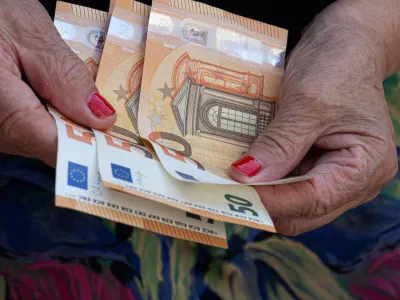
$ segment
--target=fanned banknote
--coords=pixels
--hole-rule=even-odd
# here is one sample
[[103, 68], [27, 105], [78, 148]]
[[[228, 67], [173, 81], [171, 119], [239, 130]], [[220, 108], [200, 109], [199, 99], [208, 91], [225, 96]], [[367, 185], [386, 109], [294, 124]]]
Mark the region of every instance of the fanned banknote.
[[117, 0], [115, 5], [106, 40], [103, 54], [96, 83], [100, 91], [117, 110], [117, 122], [111, 130], [104, 132], [94, 130], [98, 145], [98, 163], [103, 183], [107, 187], [166, 204], [197, 214], [222, 221], [246, 225], [271, 231], [275, 231], [272, 221], [253, 188], [245, 186], [239, 186], [231, 188], [213, 185], [207, 187], [193, 183], [186, 183], [175, 179], [166, 172], [152, 148], [137, 135], [137, 110], [139, 102], [140, 86], [140, 80], [142, 76], [146, 28], [150, 7], [132, 0]]
[[93, 132], [70, 121], [51, 108], [49, 109], [56, 121], [58, 132], [58, 151], [56, 177], [56, 205], [86, 213], [172, 237], [224, 248], [227, 248], [227, 243], [224, 223], [201, 217], [169, 206], [108, 189], [103, 186], [97, 164], [96, 141]]
[[132, 144], [101, 131], [94, 131], [98, 146], [98, 165], [103, 183], [106, 187], [144, 198], [174, 207], [192, 213], [220, 221], [239, 224], [272, 232], [276, 231], [272, 221], [267, 211], [261, 202], [259, 197], [253, 187], [238, 185], [229, 186], [223, 185], [200, 185], [196, 183], [177, 180], [168, 174], [158, 159], [157, 155], [148, 148], [136, 144]]
[[131, 0], [116, 0], [109, 26], [100, 67], [97, 75], [96, 84], [100, 92], [114, 107], [117, 111], [117, 120], [110, 133], [133, 142], [139, 142], [138, 129], [138, 112], [140, 89], [144, 60], [144, 53], [150, 7], [139, 2]]
[[[150, 16], [139, 108], [139, 131], [141, 136], [151, 141], [161, 161], [170, 174], [179, 180], [218, 184], [240, 184], [229, 178], [228, 173], [231, 163], [241, 157], [255, 139], [268, 125], [273, 118], [276, 105], [276, 99], [284, 74], [284, 59], [287, 36], [287, 30], [235, 15], [213, 7], [190, 0], [154, 0]], [[259, 184], [278, 184], [309, 179], [312, 175]]]
[[85, 63], [88, 68], [91, 72], [94, 78], [99, 66], [105, 38], [108, 16], [106, 12], [60, 1], [57, 1], [54, 23], [60, 34], [63, 39], [69, 46]]
[[[161, 204], [106, 188], [102, 183], [97, 162], [97, 144], [93, 132], [72, 122], [58, 113], [55, 109], [50, 107], [50, 111], [56, 121], [58, 132], [58, 149], [56, 183], [56, 206], [68, 208], [148, 230], [154, 232], [174, 237], [214, 246], [226, 248], [227, 244], [224, 223], [207, 218], [203, 218], [198, 215]], [[79, 11], [80, 18], [88, 18], [88, 12], [91, 11], [93, 15], [104, 14], [101, 10], [94, 12], [89, 8], [63, 3], [57, 3], [57, 10], [64, 10], [68, 6], [70, 11]], [[102, 48], [94, 47], [84, 52], [77, 52], [78, 56], [83, 60], [88, 56], [95, 56]], [[71, 17], [67, 15], [62, 19], [66, 23], [72, 24]], [[104, 22], [99, 22], [96, 28], [103, 30]], [[84, 30], [81, 26], [77, 29]], [[70, 47], [75, 44], [69, 43]], [[97, 68], [93, 74], [96, 75]]]

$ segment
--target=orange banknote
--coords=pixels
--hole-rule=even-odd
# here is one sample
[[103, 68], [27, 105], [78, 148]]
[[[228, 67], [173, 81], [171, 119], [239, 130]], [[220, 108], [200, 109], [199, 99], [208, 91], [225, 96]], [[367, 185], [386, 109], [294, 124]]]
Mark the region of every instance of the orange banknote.
[[[109, 189], [103, 185], [97, 158], [97, 153], [98, 144], [95, 136], [91, 130], [74, 123], [58, 113], [55, 109], [50, 107], [50, 112], [56, 121], [58, 132], [58, 150], [56, 176], [56, 206], [73, 209], [82, 212], [169, 236], [218, 247], [227, 248], [227, 243], [224, 223], [201, 217], [196, 214], [144, 199]], [[83, 16], [92, 10], [88, 8], [64, 3], [57, 3], [57, 12], [59, 16], [59, 10], [65, 11], [67, 7]], [[87, 57], [94, 57], [100, 50], [94, 47], [84, 52], [79, 52], [78, 56], [83, 60]], [[63, 16], [63, 22], [71, 24], [70, 16]], [[148, 178], [156, 174], [150, 170], [149, 176], [143, 175]], [[66, 40], [70, 47], [76, 45]], [[119, 175], [125, 170], [118, 169]], [[95, 76], [98, 69], [93, 69]]]
[[137, 135], [137, 129], [139, 120], [138, 111], [139, 99], [144, 60], [145, 42], [147, 30], [147, 24], [150, 7], [132, 0], [117, 0], [114, 9], [111, 19], [96, 83], [100, 91], [114, 106], [117, 112], [117, 121], [110, 131], [104, 132], [94, 130], [98, 147], [98, 166], [104, 185], [109, 188], [172, 206], [192, 213], [222, 221], [246, 225], [271, 231], [275, 231], [272, 221], [257, 195], [252, 187], [243, 186], [227, 187], [214, 185], [206, 187], [193, 183], [188, 184], [170, 176], [162, 166], [157, 155], [149, 145]]
[[111, 132], [121, 136], [129, 141], [138, 142], [138, 112], [140, 89], [144, 60], [145, 45], [150, 7], [139, 2], [131, 0], [117, 0], [115, 3], [107, 34], [106, 42], [104, 46], [103, 55], [96, 80], [96, 84], [101, 94], [113, 105], [117, 112], [117, 120]]
[[56, 206], [64, 207], [129, 225], [172, 237], [224, 248], [228, 248], [224, 223], [215, 221], [168, 206], [150, 201], [106, 188], [102, 183], [97, 162], [97, 144], [96, 139], [90, 129], [84, 128], [70, 121], [56, 111], [50, 108], [51, 113], [56, 121], [58, 132], [59, 144], [56, 174]]
[[[140, 136], [152, 142], [155, 150], [167, 171], [177, 179], [186, 181], [219, 184], [238, 184], [229, 178], [228, 173], [231, 163], [241, 157], [260, 133], [267, 128], [274, 116], [277, 96], [284, 74], [284, 61], [287, 37], [287, 30], [235, 15], [213, 7], [190, 0], [154, 0], [150, 16], [139, 107], [139, 130]], [[264, 184], [276, 184], [307, 179], [310, 177], [296, 177]]]

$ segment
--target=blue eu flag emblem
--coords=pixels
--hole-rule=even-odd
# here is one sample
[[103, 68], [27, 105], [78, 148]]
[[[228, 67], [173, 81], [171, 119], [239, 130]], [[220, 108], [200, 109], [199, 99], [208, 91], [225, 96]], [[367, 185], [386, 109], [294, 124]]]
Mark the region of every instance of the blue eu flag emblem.
[[133, 183], [131, 172], [131, 170], [130, 169], [119, 165], [113, 164], [111, 164], [112, 174], [114, 178]]
[[86, 190], [88, 189], [88, 168], [89, 167], [78, 164], [72, 162], [68, 162], [68, 185]]

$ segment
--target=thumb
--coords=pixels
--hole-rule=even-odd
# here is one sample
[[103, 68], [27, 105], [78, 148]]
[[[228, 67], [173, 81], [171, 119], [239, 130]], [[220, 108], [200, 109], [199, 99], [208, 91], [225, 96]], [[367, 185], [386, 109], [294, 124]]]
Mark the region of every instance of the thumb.
[[318, 134], [312, 122], [300, 116], [293, 117], [292, 112], [288, 118], [289, 114], [284, 111], [278, 111], [276, 116], [270, 124], [254, 142], [244, 156], [232, 164], [230, 172], [231, 177], [235, 180], [244, 183], [248, 183], [267, 182], [281, 179], [292, 171], [301, 161], [317, 138]]
[[115, 110], [98, 92], [91, 74], [84, 63], [76, 54], [72, 52], [68, 46], [61, 38], [52, 22], [45, 35], [41, 35], [36, 39], [27, 47], [24, 40], [21, 41], [22, 45], [18, 50], [19, 58], [23, 70], [31, 86], [39, 96], [48, 101], [63, 114], [72, 120], [82, 125], [97, 129], [106, 129], [112, 126], [116, 119]]

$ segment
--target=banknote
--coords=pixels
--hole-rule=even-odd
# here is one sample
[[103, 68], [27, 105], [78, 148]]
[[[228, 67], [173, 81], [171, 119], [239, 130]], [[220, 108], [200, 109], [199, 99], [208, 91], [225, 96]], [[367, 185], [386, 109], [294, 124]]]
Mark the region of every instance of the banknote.
[[[200, 243], [226, 248], [227, 244], [224, 224], [208, 218], [203, 218], [198, 215], [180, 210], [133, 196], [108, 189], [103, 186], [97, 164], [97, 157], [96, 152], [97, 146], [94, 134], [89, 130], [71, 122], [61, 115], [55, 110], [51, 108], [51, 112], [56, 120], [59, 133], [59, 142], [56, 189], [56, 206], [65, 207], [159, 233]], [[91, 9], [64, 3], [57, 3], [56, 15], [65, 23], [72, 24], [75, 19], [71, 13], [63, 15], [60, 11], [75, 12], [75, 15], [82, 19], [88, 18]], [[93, 47], [80, 51], [75, 51], [84, 62], [89, 57], [101, 57], [104, 45], [100, 47]], [[86, 180], [81, 181], [81, 189], [76, 189], [76, 176], [81, 176], [82, 171]], [[105, 30], [106, 26], [103, 21], [96, 24], [100, 30]], [[74, 161], [72, 174], [68, 169], [70, 161]], [[67, 44], [73, 49], [75, 44], [66, 39]], [[92, 69], [95, 78], [98, 68]], [[99, 11], [98, 13], [92, 13], [92, 15], [105, 14]], [[63, 38], [70, 36], [61, 34]], [[87, 65], [90, 70], [90, 64]]]
[[[275, 113], [277, 95], [284, 75], [284, 60], [287, 37], [287, 30], [235, 15], [213, 7], [190, 0], [153, 0], [150, 16], [147, 37], [144, 66], [139, 107], [139, 135], [151, 141], [163, 165], [174, 178], [185, 181], [219, 184], [237, 184], [228, 175], [231, 164], [243, 155], [258, 135], [269, 125]], [[316, 175], [312, 175], [305, 177], [296, 177], [263, 184], [278, 184], [309, 179]]]
[[139, 2], [131, 0], [116, 0], [114, 6], [103, 51], [103, 55], [96, 80], [96, 84], [101, 94], [113, 105], [117, 112], [117, 120], [109, 134], [114, 134], [130, 141], [138, 141], [138, 109], [144, 59], [144, 53], [150, 7]]
[[[105, 149], [105, 151], [99, 151], [98, 169], [103, 170], [101, 174], [101, 184], [97, 180], [96, 185], [103, 187], [102, 183], [114, 190], [118, 190], [147, 199], [141, 201], [147, 201], [151, 205], [156, 205], [162, 209], [165, 205], [177, 207], [189, 217], [202, 220], [204, 216], [207, 223], [214, 224], [214, 219], [245, 225], [275, 232], [271, 219], [253, 189], [248, 187], [240, 187], [228, 191], [220, 188], [203, 190], [198, 187], [192, 187], [185, 185], [169, 176], [162, 167], [157, 156], [145, 141], [134, 139], [134, 143], [127, 141], [126, 135], [121, 135], [125, 140], [117, 138], [118, 134], [95, 131], [97, 142], [90, 132], [69, 122], [68, 125], [86, 132], [79, 134], [81, 140], [98, 144], [98, 150]], [[209, 233], [213, 236], [221, 237], [219, 228], [205, 228], [204, 231]], [[60, 151], [68, 153], [71, 149], [76, 149], [74, 145], [61, 145], [60, 139]], [[81, 162], [91, 161], [91, 156], [85, 155], [83, 151], [79, 151]], [[96, 214], [102, 217], [109, 218], [110, 214], [104, 209]], [[104, 201], [108, 201], [109, 205], [115, 204], [113, 196], [106, 196]], [[83, 210], [82, 205], [76, 205], [72, 207], [93, 215], [93, 211]], [[77, 199], [62, 200], [77, 203]], [[106, 188], [103, 193], [113, 192]], [[222, 243], [213, 242], [214, 245], [222, 245]], [[103, 54], [102, 64], [107, 55]], [[105, 49], [109, 41], [107, 37]], [[61, 181], [60, 190], [64, 186]], [[181, 220], [181, 224], [188, 224]], [[131, 197], [129, 194], [124, 197]]]
[[61, 115], [51, 107], [50, 112], [56, 121], [58, 132], [58, 151], [56, 175], [56, 206], [68, 208], [147, 230], [164, 235], [219, 247], [227, 248], [227, 243], [224, 223], [205, 218], [165, 205], [105, 188], [102, 183], [97, 163], [97, 144], [93, 132], [89, 129], [77, 125]]
[[[98, 164], [103, 183], [107, 187], [159, 202], [168, 204], [187, 211], [218, 220], [241, 224], [273, 231], [275, 230], [268, 214], [253, 189], [248, 187], [238, 187], [227, 193], [227, 188], [209, 186], [205, 191], [203, 187], [192, 184], [186, 184], [169, 176], [159, 161], [157, 154], [153, 151], [152, 147], [137, 135], [138, 118], [137, 111], [139, 103], [140, 88], [144, 59], [145, 41], [150, 7], [138, 2], [130, 0], [116, 0], [108, 31], [96, 83], [100, 91], [117, 110], [117, 121], [111, 130], [104, 132], [94, 130], [98, 144]], [[236, 215], [234, 205], [228, 201], [232, 197], [238, 201], [243, 201], [252, 212], [246, 214], [246, 210]]]
[[206, 185], [178, 180], [168, 174], [155, 153], [148, 147], [138, 144], [131, 143], [101, 131], [93, 130], [97, 141], [98, 148], [103, 150], [98, 152], [98, 167], [100, 171], [103, 184], [108, 188], [116, 190], [147, 199], [147, 201], [162, 203], [195, 214], [220, 221], [261, 229], [272, 232], [276, 232], [273, 222], [253, 187], [242, 185]]
[[76, 54], [83, 60], [95, 79], [98, 68], [105, 40], [108, 14], [105, 12], [86, 7], [59, 1], [57, 1], [54, 23], [60, 34], [63, 39]]

